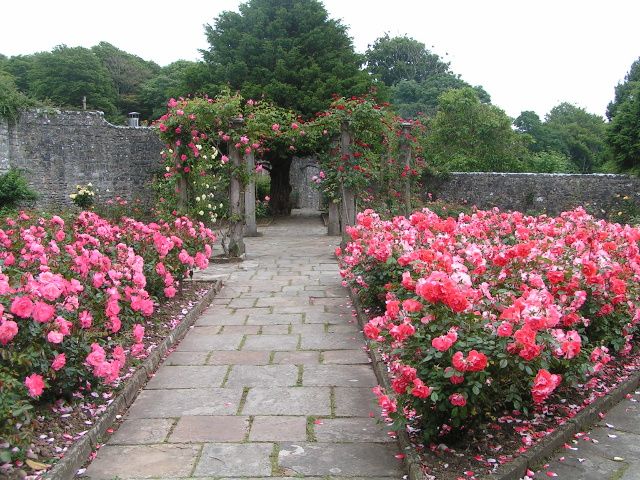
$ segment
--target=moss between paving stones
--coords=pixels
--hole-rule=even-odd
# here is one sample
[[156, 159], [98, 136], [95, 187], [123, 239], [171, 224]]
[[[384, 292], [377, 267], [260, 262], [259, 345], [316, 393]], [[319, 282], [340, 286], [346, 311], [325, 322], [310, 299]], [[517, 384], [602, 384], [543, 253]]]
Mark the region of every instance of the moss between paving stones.
[[142, 388], [147, 382], [150, 376], [157, 368], [168, 350], [181, 340], [199, 316], [211, 302], [222, 286], [221, 280], [215, 280], [211, 288], [185, 316], [183, 320], [148, 357], [140, 366], [134, 375], [126, 381], [125, 386], [91, 429], [67, 451], [64, 457], [58, 462], [53, 467], [43, 478], [50, 480], [67, 480], [75, 477], [77, 470], [83, 465], [106, 431], [116, 420], [116, 416], [131, 405]]
[[[518, 480], [525, 476], [527, 469], [533, 470], [544, 463], [550, 457], [563, 445], [571, 441], [576, 433], [586, 430], [597, 423], [600, 419], [599, 414], [607, 411], [621, 401], [629, 393], [634, 391], [640, 384], [640, 372], [636, 372], [620, 384], [606, 396], [597, 399], [590, 405], [581, 411], [573, 418], [569, 420], [522, 455], [515, 458], [510, 462], [502, 465], [491, 475], [486, 478], [490, 480]], [[425, 480], [422, 471], [422, 463], [419, 456], [412, 448], [408, 435], [405, 431], [398, 431], [398, 441], [405, 455], [405, 464], [409, 473], [410, 480]], [[369, 347], [369, 352], [376, 377], [383, 388], [390, 390], [390, 384], [386, 365], [382, 360], [377, 350]], [[364, 313], [356, 291], [349, 287], [349, 293], [355, 309], [360, 327], [364, 328], [369, 319]], [[428, 459], [428, 452], [424, 454]]]

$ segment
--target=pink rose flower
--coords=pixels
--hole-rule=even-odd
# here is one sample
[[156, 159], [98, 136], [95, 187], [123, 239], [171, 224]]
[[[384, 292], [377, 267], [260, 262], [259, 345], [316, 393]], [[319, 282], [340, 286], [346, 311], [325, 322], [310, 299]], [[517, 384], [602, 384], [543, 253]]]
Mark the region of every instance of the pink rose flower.
[[63, 341], [64, 337], [65, 336], [61, 333], [57, 331], [50, 331], [47, 335], [47, 340], [51, 343], [55, 344], [59, 344]]
[[39, 397], [42, 393], [44, 389], [45, 385], [42, 376], [37, 374], [31, 374], [30, 376], [26, 377], [24, 383], [28, 390], [31, 397], [35, 398]]
[[466, 405], [466, 400], [463, 395], [458, 393], [455, 393], [449, 396], [449, 400], [452, 405], [462, 407]]
[[26, 318], [30, 317], [33, 311], [34, 305], [30, 298], [25, 296], [20, 296], [14, 298], [10, 308], [11, 313], [21, 318]]
[[0, 324], [0, 344], [5, 345], [13, 339], [17, 335], [18, 331], [18, 326], [16, 322], [8, 320]]
[[145, 330], [144, 327], [140, 324], [135, 324], [133, 328], [133, 337], [135, 342], [137, 343], [141, 343], [143, 339]]
[[61, 369], [65, 366], [66, 362], [66, 357], [64, 353], [62, 353], [56, 355], [51, 365], [52, 369], [55, 371], [57, 371]]
[[46, 323], [52, 319], [55, 312], [55, 308], [47, 303], [39, 301], [37, 301], [33, 307], [33, 311], [31, 315], [36, 322], [42, 323]]

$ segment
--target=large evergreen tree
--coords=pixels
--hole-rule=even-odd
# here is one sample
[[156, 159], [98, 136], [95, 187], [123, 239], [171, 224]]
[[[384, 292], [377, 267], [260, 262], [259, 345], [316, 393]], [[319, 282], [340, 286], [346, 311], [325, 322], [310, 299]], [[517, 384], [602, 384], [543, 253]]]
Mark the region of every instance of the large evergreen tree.
[[630, 171], [640, 175], [640, 58], [633, 63], [629, 72], [626, 76], [624, 82], [616, 86], [614, 101], [608, 105], [607, 115], [610, 120], [606, 138], [616, 167], [622, 171]]
[[326, 108], [330, 102], [332, 94], [349, 95], [366, 93], [370, 85], [370, 78], [360, 68], [363, 59], [355, 53], [346, 27], [336, 20], [330, 19], [322, 3], [317, 0], [250, 0], [239, 7], [239, 12], [226, 11], [219, 15], [213, 25], [206, 25], [205, 29], [210, 48], [202, 52], [205, 61], [211, 69], [211, 80], [214, 84], [229, 85], [232, 89], [239, 90], [245, 98], [260, 98], [264, 96], [280, 106], [293, 109], [308, 117]]

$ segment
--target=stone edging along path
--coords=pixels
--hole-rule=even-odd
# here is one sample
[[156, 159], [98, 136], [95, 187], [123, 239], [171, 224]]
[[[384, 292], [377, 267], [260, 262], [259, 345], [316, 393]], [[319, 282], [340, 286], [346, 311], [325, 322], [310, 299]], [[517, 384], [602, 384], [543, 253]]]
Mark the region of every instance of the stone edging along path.
[[190, 326], [194, 324], [198, 317], [211, 302], [222, 286], [221, 280], [214, 280], [211, 288], [185, 316], [181, 323], [172, 331], [168, 335], [139, 367], [133, 376], [127, 380], [123, 388], [90, 430], [67, 451], [64, 456], [43, 478], [50, 480], [67, 480], [75, 477], [77, 471], [86, 461], [106, 431], [116, 420], [116, 416], [122, 412], [132, 404], [141, 389], [148, 381], [150, 376], [157, 368], [166, 353], [170, 349], [184, 337]]
[[[640, 383], [640, 372], [635, 372], [617, 386], [607, 395], [599, 398], [566, 422], [527, 451], [510, 462], [502, 465], [487, 479], [494, 480], [518, 480], [525, 476], [528, 469], [533, 470], [541, 465], [566, 443], [574, 439], [574, 434], [588, 429], [597, 423], [600, 419], [599, 414], [609, 410], [637, 388]], [[410, 480], [424, 480], [419, 455], [413, 450], [406, 431], [397, 431], [398, 441], [405, 456], [405, 462]], [[368, 348], [374, 370], [379, 383], [386, 391], [391, 388], [386, 366], [377, 350], [373, 348]], [[362, 329], [369, 319], [365, 314], [354, 289], [349, 288], [349, 294], [357, 314], [357, 319]], [[367, 338], [366, 343], [370, 346], [370, 342]]]

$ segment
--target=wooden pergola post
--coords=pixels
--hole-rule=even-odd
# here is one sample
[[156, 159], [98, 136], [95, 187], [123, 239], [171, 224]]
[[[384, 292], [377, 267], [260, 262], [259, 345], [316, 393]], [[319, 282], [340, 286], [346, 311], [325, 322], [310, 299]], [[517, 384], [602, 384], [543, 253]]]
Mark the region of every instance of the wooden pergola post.
[[404, 166], [405, 177], [404, 178], [404, 212], [407, 217], [412, 213], [411, 204], [411, 148], [410, 139], [412, 124], [407, 122], [401, 124], [402, 131], [401, 146], [401, 159]]
[[[356, 202], [355, 193], [352, 187], [345, 185], [342, 180], [340, 184], [341, 194], [341, 206], [340, 210], [341, 228], [343, 235], [346, 231], [346, 227], [355, 225], [356, 217]], [[340, 156], [346, 158], [351, 158], [351, 136], [347, 122], [343, 122], [341, 127], [340, 144]]]
[[340, 226], [339, 209], [338, 203], [331, 200], [330, 199], [328, 207], [328, 232], [327, 232], [329, 236], [339, 236], [341, 232]]
[[244, 197], [245, 217], [245, 236], [252, 237], [258, 236], [256, 217], [256, 184], [254, 176], [255, 172], [255, 159], [253, 151], [248, 154], [245, 154], [244, 157], [247, 173], [250, 179], [248, 184], [246, 185]]

